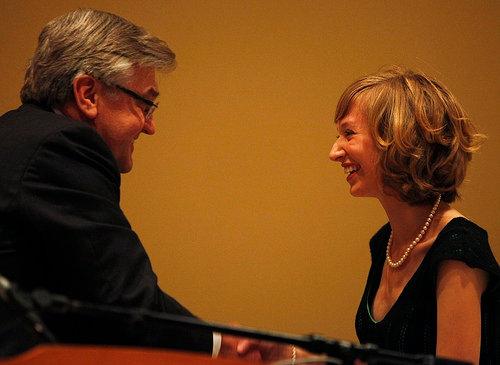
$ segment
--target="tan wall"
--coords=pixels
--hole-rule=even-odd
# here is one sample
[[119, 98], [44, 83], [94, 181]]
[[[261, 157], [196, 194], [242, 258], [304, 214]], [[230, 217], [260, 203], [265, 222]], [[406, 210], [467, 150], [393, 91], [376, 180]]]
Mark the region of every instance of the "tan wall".
[[318, 332], [336, 338], [354, 340], [353, 319], [369, 265], [368, 238], [387, 219], [375, 200], [350, 198], [342, 170], [327, 158], [336, 133], [331, 121], [336, 101], [345, 86], [356, 77], [376, 70], [382, 65], [398, 63], [426, 71], [444, 81], [458, 96], [489, 141], [474, 159], [457, 208], [489, 231], [494, 252], [500, 257], [498, 210], [500, 205], [498, 157], [500, 153], [498, 111], [500, 2], [490, 1], [268, 1], [111, 1], [19, 1], [0, 0], [1, 89], [0, 110], [16, 107], [24, 68], [34, 48], [39, 29], [51, 18], [82, 5], [112, 11], [143, 25], [168, 42], [178, 55], [178, 70], [161, 79], [162, 97], [157, 117], [158, 133], [153, 137], [143, 137], [136, 146], [134, 172], [123, 177], [123, 207], [149, 252], [162, 287], [204, 318], [296, 333]]

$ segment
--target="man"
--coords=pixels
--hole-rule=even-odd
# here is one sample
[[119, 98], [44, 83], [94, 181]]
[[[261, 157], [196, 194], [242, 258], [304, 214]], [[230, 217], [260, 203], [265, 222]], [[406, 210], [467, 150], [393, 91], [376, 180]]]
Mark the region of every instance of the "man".
[[[170, 71], [175, 65], [175, 55], [164, 42], [123, 18], [106, 12], [86, 9], [74, 11], [49, 22], [41, 32], [37, 48], [27, 70], [21, 93], [22, 107], [0, 116], [0, 268], [0, 273], [27, 290], [39, 287], [83, 301], [129, 307], [139, 307], [167, 313], [192, 316], [190, 312], [159, 288], [148, 257], [120, 207], [120, 174], [132, 170], [134, 142], [143, 133], [152, 135], [155, 131], [154, 112], [157, 107], [158, 87], [155, 76], [156, 71]], [[55, 316], [46, 316], [47, 325], [60, 341], [162, 346], [217, 353], [217, 343], [213, 346], [212, 333], [173, 329], [160, 330], [121, 323], [111, 320], [90, 324], [88, 317], [62, 318]]]

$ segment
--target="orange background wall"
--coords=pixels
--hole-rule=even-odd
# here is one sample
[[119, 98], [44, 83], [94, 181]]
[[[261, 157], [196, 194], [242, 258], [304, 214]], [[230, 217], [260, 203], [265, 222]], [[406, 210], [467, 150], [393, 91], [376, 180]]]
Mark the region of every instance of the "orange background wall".
[[40, 28], [50, 19], [82, 5], [115, 12], [143, 26], [167, 41], [178, 56], [178, 70], [161, 78], [161, 99], [157, 117], [157, 135], [142, 137], [136, 145], [134, 171], [123, 178], [122, 205], [149, 252], [162, 287], [203, 318], [295, 333], [317, 332], [336, 338], [355, 340], [353, 320], [369, 265], [368, 239], [387, 220], [376, 200], [350, 198], [342, 170], [327, 158], [336, 133], [331, 120], [337, 100], [345, 86], [359, 76], [393, 63], [420, 69], [442, 80], [454, 91], [482, 132], [490, 137], [481, 152], [474, 157], [458, 209], [488, 230], [496, 257], [500, 257], [498, 208], [500, 204], [498, 157], [500, 153], [498, 109], [499, 85], [500, 3], [496, 1], [300, 1], [294, 0], [206, 1], [178, 0], [114, 1], [110, 0], [18, 1], [0, 0], [1, 89], [0, 108], [2, 112], [19, 105], [18, 96], [26, 64], [33, 51]]

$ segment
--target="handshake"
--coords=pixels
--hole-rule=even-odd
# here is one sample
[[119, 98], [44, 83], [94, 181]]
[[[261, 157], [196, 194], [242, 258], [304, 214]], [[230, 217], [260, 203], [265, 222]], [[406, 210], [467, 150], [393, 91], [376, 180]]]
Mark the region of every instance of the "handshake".
[[223, 335], [219, 356], [227, 358], [235, 358], [253, 361], [276, 362], [284, 365], [286, 364], [293, 365], [305, 362], [318, 365], [327, 363], [326, 356], [314, 354], [293, 345], [275, 342], [238, 337], [230, 335]]

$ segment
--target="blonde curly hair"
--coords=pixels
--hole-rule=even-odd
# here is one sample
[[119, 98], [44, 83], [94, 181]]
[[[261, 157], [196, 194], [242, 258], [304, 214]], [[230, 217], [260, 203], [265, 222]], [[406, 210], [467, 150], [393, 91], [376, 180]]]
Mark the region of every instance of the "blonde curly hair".
[[335, 124], [347, 115], [354, 102], [361, 107], [362, 111], [367, 118], [372, 135], [380, 152], [379, 163], [384, 187], [396, 192], [401, 200], [413, 204], [427, 203], [435, 199], [437, 194], [442, 194], [442, 201], [453, 202], [459, 197], [458, 188], [465, 178], [467, 165], [472, 156], [486, 137], [477, 133], [474, 126], [457, 100], [442, 83], [423, 74], [396, 66], [392, 66], [378, 73], [360, 78], [351, 84], [343, 93], [337, 105], [335, 116]]

